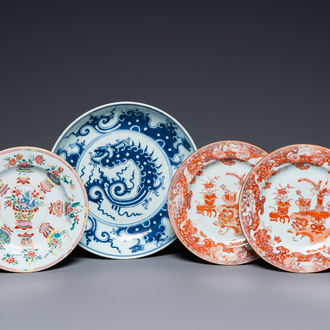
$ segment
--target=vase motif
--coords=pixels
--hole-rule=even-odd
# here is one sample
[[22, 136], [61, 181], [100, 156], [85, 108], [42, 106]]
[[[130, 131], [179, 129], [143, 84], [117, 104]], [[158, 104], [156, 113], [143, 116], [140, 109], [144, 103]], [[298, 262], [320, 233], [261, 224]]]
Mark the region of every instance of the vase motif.
[[50, 172], [47, 172], [47, 176], [45, 180], [42, 183], [41, 181], [39, 186], [41, 190], [45, 193], [50, 192], [53, 187], [60, 185], [60, 180], [54, 176], [55, 175]]
[[38, 205], [33, 209], [19, 209], [15, 206], [13, 204], [13, 208], [15, 216], [15, 229], [20, 229], [24, 230], [33, 228], [32, 224], [32, 220], [35, 214], [39, 209]]

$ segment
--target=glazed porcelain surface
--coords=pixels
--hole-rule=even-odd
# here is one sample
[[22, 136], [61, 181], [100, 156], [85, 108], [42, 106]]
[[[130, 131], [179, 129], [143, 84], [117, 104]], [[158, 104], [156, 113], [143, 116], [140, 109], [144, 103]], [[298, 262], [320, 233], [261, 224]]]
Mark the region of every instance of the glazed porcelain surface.
[[233, 141], [221, 141], [206, 146], [193, 153], [180, 167], [174, 177], [169, 191], [168, 202], [170, 220], [176, 234], [182, 243], [192, 252], [202, 259], [219, 264], [243, 264], [258, 258], [247, 242], [243, 235], [238, 216], [238, 197], [244, 178], [256, 163], [264, 157], [267, 153], [259, 148], [243, 142]]
[[133, 102], [120, 102], [102, 106], [90, 111], [79, 118], [65, 130], [55, 145], [53, 151], [68, 161], [77, 171], [83, 180], [88, 196], [90, 209], [88, 225], [79, 245], [91, 252], [102, 256], [114, 258], [136, 258], [154, 253], [165, 247], [175, 240], [175, 235], [169, 221], [167, 209], [167, 195], [169, 186], [174, 173], [178, 167], [187, 156], [196, 149], [195, 145], [189, 135], [177, 121], [164, 112], [152, 106]]
[[330, 174], [330, 150], [323, 147], [311, 145], [293, 145], [276, 150], [263, 159], [250, 173], [244, 184], [240, 198], [240, 216], [244, 232], [249, 242], [256, 252], [269, 263], [281, 269], [293, 272], [315, 272], [330, 268]]
[[19, 272], [26, 272], [42, 270], [55, 264], [67, 256], [78, 243], [84, 231], [87, 222], [88, 204], [87, 196], [82, 182], [72, 167], [56, 155], [45, 150], [37, 148], [22, 148], [8, 149], [0, 152], [0, 268], [10, 271]]

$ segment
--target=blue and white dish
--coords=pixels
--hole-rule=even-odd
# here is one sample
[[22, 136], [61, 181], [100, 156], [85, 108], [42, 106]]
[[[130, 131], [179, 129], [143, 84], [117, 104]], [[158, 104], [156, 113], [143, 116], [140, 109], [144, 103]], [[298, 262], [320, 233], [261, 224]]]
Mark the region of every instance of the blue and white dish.
[[187, 132], [176, 120], [161, 110], [149, 105], [132, 102], [119, 102], [101, 106], [91, 110], [74, 121], [62, 134], [53, 147], [53, 152], [65, 159], [78, 173], [84, 183], [89, 198], [89, 217], [87, 226], [79, 245], [91, 252], [105, 257], [122, 259], [129, 258], [136, 258], [152, 254], [167, 246], [174, 241], [176, 237], [169, 220], [167, 208], [167, 195], [171, 180], [176, 170], [186, 157], [196, 150], [196, 146]]

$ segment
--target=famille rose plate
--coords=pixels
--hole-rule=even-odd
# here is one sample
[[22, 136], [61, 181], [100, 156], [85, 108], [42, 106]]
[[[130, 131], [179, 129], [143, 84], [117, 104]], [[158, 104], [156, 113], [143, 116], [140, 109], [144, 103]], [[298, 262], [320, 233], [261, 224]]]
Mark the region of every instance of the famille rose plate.
[[77, 171], [84, 183], [89, 198], [89, 221], [79, 245], [91, 252], [106, 257], [122, 259], [140, 257], [152, 254], [172, 243], [176, 237], [169, 221], [167, 207], [167, 194], [173, 174], [185, 158], [196, 149], [193, 141], [181, 125], [173, 118], [164, 112], [152, 106], [133, 102], [120, 102], [100, 106], [84, 114], [72, 123], [63, 133], [55, 144], [53, 151], [69, 162]]
[[240, 224], [238, 212], [238, 197], [244, 178], [258, 161], [268, 154], [259, 148], [247, 143], [235, 141], [221, 141], [206, 146], [198, 150], [185, 160], [176, 173], [169, 188], [168, 203], [170, 221], [177, 236], [186, 248], [199, 257], [210, 262], [227, 265], [247, 263], [259, 257], [251, 248], [244, 237]]
[[78, 243], [84, 231], [87, 222], [88, 204], [87, 196], [82, 182], [74, 169], [58, 156], [44, 149], [27, 147], [20, 147], [0, 151], [0, 269], [16, 272], [25, 272], [38, 271], [50, 267], [65, 258]]
[[330, 149], [313, 145], [292, 145], [277, 150], [271, 153], [258, 163], [248, 176], [242, 188], [239, 211], [242, 226], [245, 236], [252, 247], [261, 257], [274, 266], [287, 271], [304, 273], [321, 271], [330, 268]]

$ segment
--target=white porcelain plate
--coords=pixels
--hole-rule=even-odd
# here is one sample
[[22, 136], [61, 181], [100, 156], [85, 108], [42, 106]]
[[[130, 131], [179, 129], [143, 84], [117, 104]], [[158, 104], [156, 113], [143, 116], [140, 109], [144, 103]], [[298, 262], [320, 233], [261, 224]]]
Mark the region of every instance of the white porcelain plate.
[[84, 231], [87, 222], [88, 204], [87, 196], [82, 182], [74, 169], [58, 156], [48, 151], [38, 148], [23, 147], [4, 150], [0, 152], [0, 269], [16, 272], [25, 272], [38, 271], [52, 266], [67, 256], [78, 243]]
[[267, 153], [259, 148], [244, 142], [232, 141], [221, 141], [206, 146], [198, 150], [186, 159], [175, 174], [169, 190], [168, 203], [170, 220], [176, 234], [184, 246], [199, 257], [210, 262], [218, 264], [243, 264], [258, 258], [245, 239], [240, 225], [238, 213], [238, 197], [244, 178], [256, 163], [264, 157]]
[[248, 176], [242, 188], [239, 211], [243, 230], [248, 241], [253, 248], [261, 257], [274, 266], [292, 272], [315, 272], [330, 268], [330, 149], [313, 145], [292, 145], [277, 150], [271, 153], [258, 163]]
[[178, 122], [167, 114], [157, 108], [143, 104], [131, 102], [121, 102], [101, 106], [86, 113], [71, 124], [63, 133], [54, 146], [53, 151], [65, 159], [77, 170], [85, 185], [89, 201], [89, 219], [86, 230], [81, 240], [80, 245], [91, 252], [102, 256], [116, 258], [135, 258], [148, 255], [156, 252], [173, 242], [176, 237], [169, 222], [167, 208], [167, 193], [173, 174], [181, 163], [196, 147], [188, 134]]

